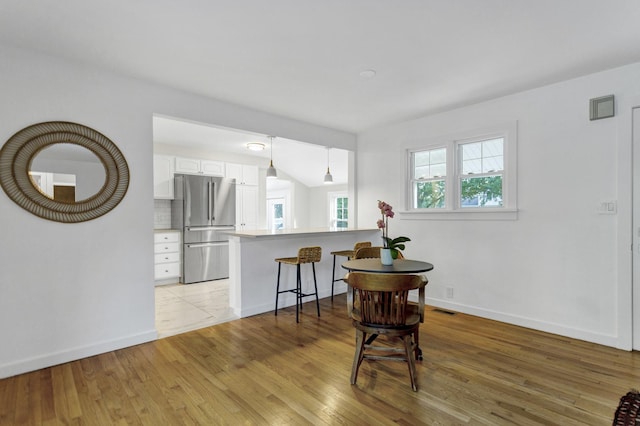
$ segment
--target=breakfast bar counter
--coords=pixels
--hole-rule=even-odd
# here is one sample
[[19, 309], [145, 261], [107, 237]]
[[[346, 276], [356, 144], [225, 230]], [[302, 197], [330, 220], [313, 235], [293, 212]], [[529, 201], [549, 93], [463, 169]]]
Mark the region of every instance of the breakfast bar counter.
[[[371, 241], [373, 245], [380, 245], [381, 237], [379, 229], [358, 229], [348, 228], [344, 229], [312, 228], [313, 229], [261, 230], [239, 231], [229, 234], [230, 279], [229, 301], [234, 313], [240, 317], [245, 317], [274, 310], [277, 273], [276, 258], [297, 256], [299, 247], [318, 246], [322, 247], [322, 257], [320, 262], [316, 264], [316, 270], [319, 298], [327, 297], [331, 295], [333, 257], [329, 253], [333, 251], [352, 249], [355, 243], [361, 241]], [[295, 288], [295, 267], [282, 272], [281, 288]], [[310, 265], [302, 265], [302, 286], [314, 285]], [[296, 303], [294, 295], [289, 294], [280, 297], [279, 307], [292, 306]], [[346, 292], [346, 285], [338, 281], [335, 285], [335, 294]], [[342, 274], [345, 270], [337, 270], [336, 274]]]

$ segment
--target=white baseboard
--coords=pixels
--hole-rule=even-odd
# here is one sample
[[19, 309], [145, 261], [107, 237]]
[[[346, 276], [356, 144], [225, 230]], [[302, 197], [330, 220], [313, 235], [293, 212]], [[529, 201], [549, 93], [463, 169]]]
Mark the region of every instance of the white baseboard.
[[149, 331], [114, 340], [100, 342], [87, 346], [79, 347], [54, 353], [46, 354], [2, 365], [0, 365], [0, 379], [68, 362], [140, 344], [152, 341], [157, 340], [157, 331], [154, 329]]
[[543, 321], [502, 312], [494, 311], [461, 304], [454, 303], [445, 300], [432, 298], [426, 298], [426, 303], [431, 306], [447, 310], [459, 312], [502, 322], [558, 335], [603, 345], [621, 349], [626, 349], [619, 347], [619, 340], [618, 336], [595, 332], [587, 330], [570, 327], [560, 324]]

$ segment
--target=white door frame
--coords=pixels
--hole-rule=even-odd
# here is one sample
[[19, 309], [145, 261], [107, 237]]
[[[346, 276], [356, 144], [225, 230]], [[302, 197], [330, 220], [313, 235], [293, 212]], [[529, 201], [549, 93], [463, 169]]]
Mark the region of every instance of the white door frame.
[[[634, 343], [634, 321], [640, 323], [640, 305], [633, 302], [634, 287], [636, 287], [635, 295], [640, 295], [640, 267], [635, 268], [636, 279], [634, 281], [634, 260], [640, 261], [640, 250], [633, 229], [640, 227], [640, 223], [634, 224], [634, 198], [640, 203], [640, 187], [634, 189], [633, 183], [634, 167], [640, 173], [640, 160], [634, 163], [633, 130], [633, 109], [640, 106], [640, 96], [619, 99], [618, 106], [618, 165], [617, 186], [618, 190], [617, 265], [617, 347], [625, 350], [640, 349], [640, 338], [636, 338]], [[636, 151], [640, 154], [640, 146]], [[640, 327], [636, 326], [636, 330], [640, 331]], [[636, 315], [633, 314], [635, 308]]]
[[633, 175], [632, 186], [633, 190], [632, 229], [632, 295], [632, 347], [637, 350], [640, 349], [640, 101], [631, 108], [631, 134], [633, 158]]

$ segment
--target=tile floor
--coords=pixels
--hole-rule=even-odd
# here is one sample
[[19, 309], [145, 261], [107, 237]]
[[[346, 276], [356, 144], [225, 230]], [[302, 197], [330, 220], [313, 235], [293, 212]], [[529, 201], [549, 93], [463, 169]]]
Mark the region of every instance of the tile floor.
[[159, 338], [165, 337], [229, 321], [237, 318], [229, 306], [229, 280], [223, 279], [214, 281], [184, 285], [185, 284], [172, 284], [155, 287], [156, 327]]

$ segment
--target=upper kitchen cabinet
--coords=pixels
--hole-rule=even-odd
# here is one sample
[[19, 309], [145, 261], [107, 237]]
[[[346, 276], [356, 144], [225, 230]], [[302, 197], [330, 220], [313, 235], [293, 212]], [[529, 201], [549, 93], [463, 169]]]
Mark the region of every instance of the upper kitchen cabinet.
[[258, 225], [258, 212], [259, 194], [258, 187], [253, 185], [236, 185], [236, 230], [250, 230], [257, 229]]
[[154, 191], [154, 199], [174, 199], [174, 185], [173, 180], [175, 168], [174, 157], [172, 156], [158, 155], [154, 155], [153, 163]]
[[214, 176], [225, 176], [225, 163], [220, 161], [204, 160], [180, 157], [175, 157], [175, 173], [196, 174], [200, 174]]
[[258, 167], [254, 166], [230, 163], [226, 163], [226, 178], [236, 178], [236, 230], [242, 230], [257, 229], [258, 217], [258, 198], [259, 194], [258, 187]]
[[236, 184], [247, 185], [258, 185], [258, 167], [256, 166], [238, 164], [230, 163], [226, 163], [226, 178], [236, 178]]

